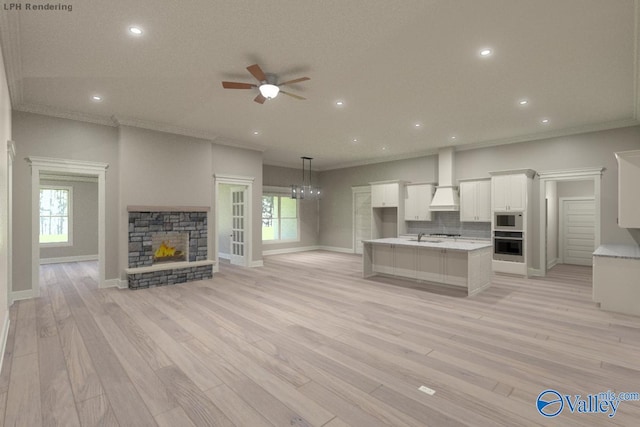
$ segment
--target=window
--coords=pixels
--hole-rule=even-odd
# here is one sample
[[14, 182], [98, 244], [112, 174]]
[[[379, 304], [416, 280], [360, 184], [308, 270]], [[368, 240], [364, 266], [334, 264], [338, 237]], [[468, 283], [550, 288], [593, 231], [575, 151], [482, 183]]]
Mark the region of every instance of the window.
[[40, 232], [39, 241], [42, 246], [67, 246], [72, 244], [72, 219], [71, 215], [72, 187], [50, 186], [40, 186]]
[[274, 194], [269, 194], [262, 197], [262, 240], [266, 242], [285, 241], [298, 241], [298, 201], [287, 196]]

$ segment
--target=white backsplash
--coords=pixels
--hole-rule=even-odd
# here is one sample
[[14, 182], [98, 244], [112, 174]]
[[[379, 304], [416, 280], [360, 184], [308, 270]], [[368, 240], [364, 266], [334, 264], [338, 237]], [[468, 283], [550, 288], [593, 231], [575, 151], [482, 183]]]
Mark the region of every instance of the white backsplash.
[[442, 211], [440, 212], [432, 212], [432, 221], [415, 221], [407, 222], [407, 234], [414, 234], [422, 233], [429, 234], [459, 234], [464, 237], [487, 238], [491, 238], [491, 224], [488, 222], [479, 223], [471, 222], [460, 222], [460, 215], [459, 211], [450, 212]]

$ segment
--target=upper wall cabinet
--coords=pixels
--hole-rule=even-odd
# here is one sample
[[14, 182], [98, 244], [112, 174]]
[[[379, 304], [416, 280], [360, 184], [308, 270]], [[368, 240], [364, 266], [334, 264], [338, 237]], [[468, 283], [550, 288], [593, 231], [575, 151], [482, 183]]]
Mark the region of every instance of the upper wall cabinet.
[[638, 186], [640, 183], [640, 150], [627, 151], [615, 153], [618, 165], [618, 226], [625, 228], [640, 228], [640, 193]]
[[388, 182], [384, 183], [371, 183], [371, 200], [372, 208], [381, 207], [398, 207], [400, 196], [401, 184], [398, 182]]
[[528, 195], [528, 191], [531, 186], [531, 180], [536, 172], [527, 168], [526, 170], [498, 172], [491, 172], [492, 178], [491, 191], [492, 207], [493, 211], [501, 212], [504, 211], [525, 211], [527, 207]]
[[429, 207], [432, 197], [434, 188], [433, 184], [408, 184], [405, 188], [405, 197], [404, 201], [405, 205], [405, 221], [431, 221], [431, 211]]
[[459, 184], [460, 194], [460, 222], [491, 222], [491, 179], [485, 179], [479, 180], [461, 181]]

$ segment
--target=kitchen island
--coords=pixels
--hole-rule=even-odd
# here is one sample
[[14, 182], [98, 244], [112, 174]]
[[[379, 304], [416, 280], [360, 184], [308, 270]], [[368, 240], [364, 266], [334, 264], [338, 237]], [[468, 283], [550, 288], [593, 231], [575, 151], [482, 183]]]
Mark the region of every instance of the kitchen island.
[[475, 295], [490, 286], [491, 280], [492, 245], [490, 241], [480, 241], [461, 239], [439, 239], [427, 238], [419, 243], [417, 239], [397, 238], [383, 238], [363, 241], [363, 271], [364, 277], [370, 277], [376, 275], [384, 275], [431, 282], [466, 289], [468, 296]]
[[602, 310], [632, 315], [640, 316], [640, 259], [640, 245], [612, 244], [601, 244], [593, 254], [593, 284], [592, 293], [594, 302], [599, 303]]

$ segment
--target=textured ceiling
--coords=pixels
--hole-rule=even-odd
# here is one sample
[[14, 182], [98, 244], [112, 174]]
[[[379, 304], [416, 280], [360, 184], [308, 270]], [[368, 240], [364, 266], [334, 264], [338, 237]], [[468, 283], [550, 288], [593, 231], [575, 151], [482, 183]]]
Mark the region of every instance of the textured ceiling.
[[[0, 33], [14, 109], [108, 123], [114, 121], [209, 138], [222, 143], [261, 148], [267, 163], [299, 167], [299, 156], [314, 156], [314, 167], [321, 169], [428, 153], [447, 145], [471, 146], [510, 142], [636, 124], [636, 6], [633, 0], [604, 1], [600, 0], [381, 0], [269, 1], [193, 0], [183, 2], [160, 0], [62, 0], [58, 3], [72, 5], [72, 11], [2, 11]], [[224, 90], [220, 81], [255, 82], [245, 67], [254, 63], [283, 80], [309, 75], [310, 81], [290, 86], [287, 90], [308, 98], [304, 102], [282, 95], [261, 105], [252, 101], [258, 90]], [[126, 29], [133, 24], [145, 29], [141, 37], [132, 37]], [[489, 46], [494, 54], [483, 59], [477, 52]], [[99, 104], [91, 101], [90, 96], [96, 92], [105, 98]], [[517, 103], [523, 97], [530, 101], [525, 107]]]

